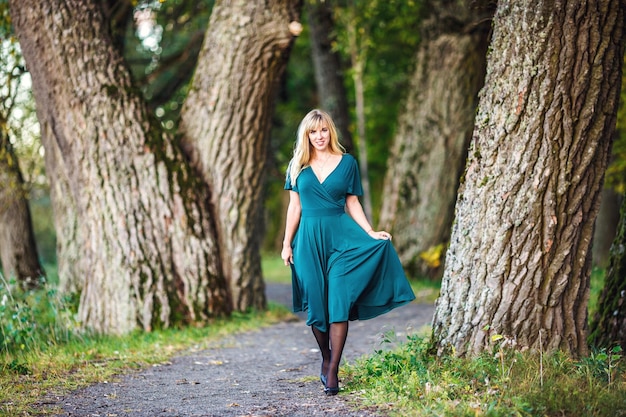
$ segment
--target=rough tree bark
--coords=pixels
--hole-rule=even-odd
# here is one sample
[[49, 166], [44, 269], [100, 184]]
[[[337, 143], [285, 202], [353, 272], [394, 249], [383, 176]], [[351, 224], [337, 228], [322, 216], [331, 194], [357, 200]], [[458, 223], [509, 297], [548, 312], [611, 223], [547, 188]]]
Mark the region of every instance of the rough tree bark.
[[621, 214], [616, 237], [610, 251], [610, 259], [605, 278], [605, 284], [598, 303], [598, 310], [592, 321], [590, 340], [595, 346], [610, 348], [619, 344], [622, 348], [626, 347], [626, 281], [624, 277], [626, 273], [626, 197], [622, 201]]
[[181, 123], [186, 151], [195, 167], [213, 191], [212, 203], [215, 208], [224, 273], [230, 284], [234, 308], [244, 310], [250, 307], [264, 308], [266, 303], [260, 260], [260, 247], [263, 230], [263, 187], [271, 118], [277, 85], [286, 67], [289, 51], [294, 39], [302, 30], [298, 21], [301, 0], [269, 0], [262, 2], [237, 1], [215, 3], [190, 90], [181, 114]]
[[495, 333], [515, 340], [517, 347], [547, 351], [562, 350], [574, 356], [587, 353], [587, 309], [591, 261], [590, 244], [616, 119], [624, 41], [624, 2], [619, 0], [560, 1], [555, 0], [503, 1], [498, 2], [484, 88], [481, 92], [474, 132], [464, 179], [459, 190], [454, 224], [433, 324], [433, 342], [439, 354], [451, 351], [457, 355], [474, 354], [489, 348], [490, 336]]
[[32, 289], [40, 286], [40, 278], [45, 276], [44, 271], [40, 263], [32, 226], [30, 210], [26, 196], [23, 179], [16, 156], [6, 134], [5, 122], [0, 130], [0, 259], [4, 276], [8, 280], [15, 278], [18, 285], [24, 289]]
[[321, 0], [311, 0], [306, 3], [307, 22], [309, 26], [313, 65], [320, 104], [321, 108], [328, 112], [332, 116], [340, 135], [342, 145], [351, 153], [354, 149], [352, 135], [349, 129], [350, 123], [349, 107], [346, 89], [343, 83], [343, 73], [340, 56], [332, 47], [334, 39], [333, 33], [335, 29], [332, 14], [332, 10], [328, 2]]
[[[400, 116], [388, 163], [384, 186], [379, 228], [390, 230], [394, 237], [394, 243], [404, 267], [411, 275], [440, 277], [442, 272], [442, 254], [449, 239], [459, 179], [465, 165], [465, 157], [472, 133], [479, 91], [484, 82], [487, 48], [493, 10], [485, 6], [477, 7], [468, 5], [475, 2], [454, 0], [428, 3], [422, 7], [430, 13], [424, 20], [421, 31], [421, 40], [416, 56], [416, 66], [403, 112]], [[432, 257], [425, 256], [428, 252], [435, 253]]]
[[104, 333], [125, 333], [139, 326], [146, 330], [179, 322], [202, 321], [213, 315], [227, 314], [230, 310], [226, 283], [222, 275], [215, 228], [208, 203], [210, 190], [197, 180], [174, 143], [151, 119], [144, 102], [132, 89], [129, 72], [118, 50], [114, 49], [99, 3], [94, 0], [10, 1], [13, 23], [32, 77], [39, 121], [42, 126], [42, 144], [59, 160], [46, 164], [48, 177], [65, 179], [58, 190], [67, 195], [53, 194], [56, 200], [67, 199], [74, 211], [69, 216], [60, 216], [70, 232], [61, 230], [60, 237], [73, 233], [75, 243], [57, 256], [77, 261], [71, 270], [81, 277], [60, 277], [83, 282], [78, 318], [84, 326]]

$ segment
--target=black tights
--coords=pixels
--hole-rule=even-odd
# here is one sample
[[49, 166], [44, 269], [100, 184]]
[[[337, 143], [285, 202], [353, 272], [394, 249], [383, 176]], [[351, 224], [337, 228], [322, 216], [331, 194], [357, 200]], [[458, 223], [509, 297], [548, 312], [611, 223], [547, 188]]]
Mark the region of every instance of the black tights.
[[312, 330], [321, 352], [323, 361], [321, 371], [327, 378], [327, 387], [338, 387], [338, 372], [340, 363], [348, 332], [348, 321], [330, 324], [329, 332], [323, 332], [312, 325]]

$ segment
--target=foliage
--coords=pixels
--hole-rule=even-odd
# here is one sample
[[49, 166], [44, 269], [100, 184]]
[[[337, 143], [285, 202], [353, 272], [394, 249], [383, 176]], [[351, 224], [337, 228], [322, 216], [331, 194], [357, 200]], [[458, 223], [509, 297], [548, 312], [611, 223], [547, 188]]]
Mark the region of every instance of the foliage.
[[385, 404], [390, 415], [407, 416], [569, 416], [613, 416], [626, 414], [626, 367], [619, 352], [602, 352], [580, 360], [571, 359], [559, 352], [544, 356], [528, 351], [522, 353], [506, 347], [506, 339], [493, 340], [493, 351], [474, 358], [436, 357], [429, 352], [430, 344], [427, 339], [411, 335], [406, 344], [393, 351], [380, 350], [373, 356], [360, 360], [346, 369], [347, 390], [359, 393], [365, 403], [377, 405]]
[[[357, 49], [359, 57], [362, 61], [365, 90], [366, 135], [368, 142], [369, 169], [373, 187], [375, 204], [382, 186], [388, 153], [395, 129], [399, 110], [404, 98], [401, 92], [406, 91], [414, 63], [415, 55], [420, 38], [418, 29], [421, 18], [421, 0], [390, 0], [386, 1], [374, 0], [360, 1], [347, 0], [335, 2], [334, 12], [337, 22], [336, 29], [338, 41], [334, 46], [344, 57], [347, 62], [351, 62], [350, 49], [350, 31], [357, 31]], [[352, 61], [345, 82], [349, 87], [352, 83], [351, 71], [355, 70], [356, 62]]]
[[30, 76], [26, 69], [20, 47], [12, 31], [6, 3], [0, 3], [0, 47], [0, 127], [8, 137], [11, 145], [18, 159], [21, 173], [24, 178], [26, 189], [36, 192], [46, 191], [47, 183], [43, 167], [43, 153], [39, 138], [39, 128], [34, 101], [30, 87], [31, 83]]
[[0, 0], [0, 39], [8, 39], [11, 35], [12, 37], [11, 21], [9, 13], [9, 0]]
[[133, 21], [125, 22], [127, 32], [124, 38], [124, 56], [129, 64], [134, 80], [165, 129], [169, 131], [177, 131], [179, 116], [196, 63], [215, 0], [162, 0], [158, 1], [148, 0], [137, 1], [131, 16]]
[[425, 263], [429, 268], [437, 268], [441, 266], [441, 261], [445, 251], [447, 249], [447, 245], [441, 242], [440, 244], [432, 246], [419, 254], [420, 257]]
[[29, 352], [45, 350], [51, 346], [72, 341], [79, 336], [77, 332], [77, 324], [74, 319], [77, 303], [77, 298], [70, 295], [64, 296], [60, 295], [55, 287], [46, 283], [44, 277], [41, 289], [24, 291], [20, 289], [16, 282], [7, 282], [4, 277], [0, 274], [0, 354], [11, 356], [18, 354], [23, 351]]

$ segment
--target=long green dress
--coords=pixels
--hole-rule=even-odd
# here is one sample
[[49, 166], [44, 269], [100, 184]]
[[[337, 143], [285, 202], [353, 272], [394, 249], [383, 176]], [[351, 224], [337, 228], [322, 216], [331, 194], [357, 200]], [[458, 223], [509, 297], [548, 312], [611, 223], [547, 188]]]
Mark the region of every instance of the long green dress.
[[338, 165], [321, 184], [310, 167], [303, 169], [297, 178], [296, 184], [292, 187], [288, 176], [285, 186], [285, 190], [293, 190], [299, 194], [301, 205], [301, 220], [292, 242], [293, 254], [292, 276], [293, 312], [307, 311], [307, 325], [315, 327], [324, 332], [328, 331], [329, 323], [373, 318], [412, 301], [415, 296], [407, 280], [397, 254], [390, 240], [378, 240], [371, 237], [345, 212], [346, 195], [363, 195], [357, 162], [350, 154], [344, 154]]

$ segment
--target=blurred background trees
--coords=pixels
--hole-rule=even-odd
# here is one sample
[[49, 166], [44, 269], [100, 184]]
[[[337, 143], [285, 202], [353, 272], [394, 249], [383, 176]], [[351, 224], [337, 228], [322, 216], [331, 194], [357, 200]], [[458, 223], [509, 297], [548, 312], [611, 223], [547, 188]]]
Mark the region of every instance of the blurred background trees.
[[[36, 288], [41, 284], [40, 278], [45, 276], [36, 245], [28, 194], [39, 195], [41, 190], [40, 186], [44, 182], [38, 153], [41, 149], [37, 135], [38, 131], [24, 62], [17, 42], [11, 31], [7, 10], [3, 7], [0, 11], [0, 30], [2, 37], [0, 48], [0, 101], [0, 198], [0, 265], [5, 276], [14, 278], [22, 288]], [[21, 161], [22, 169], [17, 161]]]

